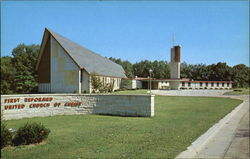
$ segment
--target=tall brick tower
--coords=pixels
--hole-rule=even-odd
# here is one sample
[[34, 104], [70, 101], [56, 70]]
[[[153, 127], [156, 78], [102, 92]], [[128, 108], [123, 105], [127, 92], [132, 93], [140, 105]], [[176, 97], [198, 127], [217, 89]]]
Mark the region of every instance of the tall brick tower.
[[173, 46], [175, 47], [171, 48], [171, 55], [170, 70], [170, 78], [173, 79], [180, 79], [180, 48], [182, 47], [178, 46]]
[[175, 90], [179, 90], [180, 88], [180, 80], [181, 82], [180, 75], [180, 49], [181, 47], [177, 45], [178, 46], [173, 46], [173, 48], [171, 48], [171, 52], [170, 73], [170, 89]]

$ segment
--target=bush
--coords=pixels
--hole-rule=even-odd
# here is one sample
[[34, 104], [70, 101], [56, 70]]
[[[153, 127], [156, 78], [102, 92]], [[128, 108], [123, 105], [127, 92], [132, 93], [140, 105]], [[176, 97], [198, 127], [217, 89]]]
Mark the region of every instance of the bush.
[[235, 89], [232, 91], [241, 92], [243, 91], [239, 89]]
[[100, 93], [107, 93], [108, 91], [108, 87], [106, 86], [102, 86], [99, 90]]
[[123, 80], [125, 79], [121, 80], [121, 88], [126, 90], [127, 89], [131, 88], [132, 84], [132, 81], [130, 80]]
[[103, 85], [101, 80], [99, 76], [98, 77], [96, 73], [93, 73], [91, 76], [91, 84], [94, 91], [97, 92]]
[[7, 145], [10, 145], [11, 143], [12, 137], [12, 133], [7, 129], [5, 124], [3, 122], [1, 125], [1, 148], [2, 148]]
[[42, 124], [34, 123], [28, 124], [30, 123], [26, 123], [26, 124], [18, 129], [15, 136], [13, 140], [13, 144], [16, 145], [26, 145], [35, 143], [39, 143], [48, 137], [50, 130], [44, 127]]

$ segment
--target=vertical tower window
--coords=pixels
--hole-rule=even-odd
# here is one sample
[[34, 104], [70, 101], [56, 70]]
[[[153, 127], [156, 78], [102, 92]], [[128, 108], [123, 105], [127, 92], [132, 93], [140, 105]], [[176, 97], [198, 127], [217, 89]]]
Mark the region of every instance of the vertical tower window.
[[80, 73], [80, 83], [82, 83], [83, 79], [83, 70], [81, 68]]

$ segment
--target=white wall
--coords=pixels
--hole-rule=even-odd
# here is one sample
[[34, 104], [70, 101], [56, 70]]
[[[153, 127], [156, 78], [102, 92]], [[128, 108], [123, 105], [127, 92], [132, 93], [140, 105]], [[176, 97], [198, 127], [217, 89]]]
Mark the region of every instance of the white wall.
[[120, 88], [121, 82], [121, 78], [113, 78], [115, 82], [114, 83], [114, 89], [112, 90], [119, 90]]
[[179, 84], [182, 82], [176, 81], [171, 81], [169, 82], [170, 86], [170, 89], [175, 90], [179, 90], [181, 85]]
[[130, 89], [136, 89], [137, 87], [137, 80], [132, 80], [131, 83], [132, 85]]
[[159, 81], [158, 84], [158, 89], [165, 89], [169, 87], [169, 82], [165, 81]]
[[80, 84], [79, 86], [80, 78], [80, 71], [78, 67], [74, 62], [69, 56], [57, 42], [52, 36], [51, 39], [51, 92], [63, 93], [71, 93], [76, 92], [74, 93], [79, 93], [80, 89]]
[[171, 79], [175, 79], [180, 78], [180, 62], [171, 62], [170, 65], [170, 77]]
[[130, 89], [141, 89], [142, 87], [142, 82], [140, 80], [132, 79], [131, 81], [131, 85], [130, 85], [125, 88]]
[[107, 114], [111, 115], [134, 116], [143, 116], [150, 117], [154, 116], [154, 95], [93, 95], [59, 94], [25, 94], [23, 95], [1, 95], [1, 112], [4, 120], [19, 119], [24, 118], [28, 118], [40, 116], [40, 117], [47, 116], [62, 115], [85, 114]]

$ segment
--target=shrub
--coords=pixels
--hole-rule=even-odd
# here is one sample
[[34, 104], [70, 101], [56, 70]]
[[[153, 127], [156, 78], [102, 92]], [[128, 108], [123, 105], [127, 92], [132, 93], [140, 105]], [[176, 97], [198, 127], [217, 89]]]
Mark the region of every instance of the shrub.
[[98, 77], [96, 73], [93, 73], [91, 76], [91, 84], [94, 91], [95, 89], [95, 92], [100, 89], [103, 85], [101, 80], [99, 76]]
[[131, 88], [132, 84], [132, 81], [130, 80], [123, 80], [125, 79], [121, 80], [121, 88], [126, 90], [127, 89]]
[[107, 84], [108, 92], [113, 92], [114, 88], [115, 80], [112, 80], [111, 83]]
[[99, 90], [100, 93], [107, 93], [108, 92], [108, 88], [105, 84], [105, 86], [102, 86]]
[[30, 123], [26, 123], [26, 124], [18, 129], [15, 136], [13, 140], [13, 144], [16, 145], [26, 145], [35, 143], [39, 143], [48, 137], [50, 130], [44, 127], [42, 124], [34, 123], [28, 124]]
[[1, 148], [2, 148], [7, 145], [11, 144], [12, 137], [12, 133], [7, 129], [5, 124], [3, 123], [1, 123]]
[[243, 91], [239, 89], [235, 89], [232, 91], [241, 92]]

